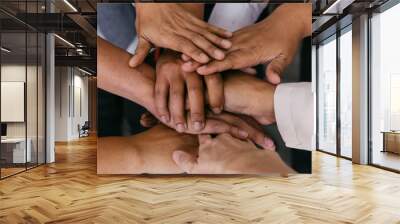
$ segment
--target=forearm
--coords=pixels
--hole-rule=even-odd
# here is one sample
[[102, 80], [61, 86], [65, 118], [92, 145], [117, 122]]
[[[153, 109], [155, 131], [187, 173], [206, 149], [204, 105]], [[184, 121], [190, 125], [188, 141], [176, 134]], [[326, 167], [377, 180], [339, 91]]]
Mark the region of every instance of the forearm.
[[280, 6], [272, 13], [271, 17], [274, 17], [281, 21], [291, 25], [292, 24], [296, 24], [293, 30], [298, 34], [298, 38], [301, 39], [311, 35], [312, 31], [312, 7], [311, 3], [285, 3]]
[[130, 54], [119, 48], [98, 37], [97, 39], [98, 53], [98, 87], [102, 89], [135, 102], [149, 109], [149, 105], [152, 105], [154, 80], [152, 73], [154, 73], [153, 69], [148, 64], [141, 64], [135, 68], [131, 68], [128, 66], [128, 62], [131, 56]]
[[163, 125], [158, 125], [146, 131], [133, 136], [99, 138], [98, 143], [98, 174], [140, 174], [145, 173], [164, 174], [178, 174], [183, 172], [175, 163], [172, 158], [173, 151], [178, 150], [182, 150], [192, 154], [197, 154], [198, 143], [195, 136], [177, 133], [173, 130], [168, 128]]
[[255, 152], [248, 153], [240, 157], [240, 160], [236, 161], [232, 161], [227, 167], [230, 173], [245, 174], [277, 174], [277, 173], [281, 174], [296, 173], [290, 167], [285, 164], [277, 153], [272, 151], [264, 150], [258, 150]]
[[172, 174], [183, 173], [172, 160], [172, 154], [171, 145], [160, 146], [156, 143], [146, 143], [146, 138], [138, 136], [125, 136], [123, 137], [104, 137], [98, 139], [98, 152], [97, 159], [98, 157], [97, 168], [98, 174], [136, 174], [151, 173], [160, 174], [165, 173]]
[[224, 110], [234, 113], [244, 114], [253, 117], [261, 124], [269, 124], [275, 120], [274, 107], [274, 95], [276, 87], [264, 81], [260, 80], [253, 76], [251, 76], [240, 71], [229, 71], [224, 74], [224, 93], [225, 101]]
[[196, 17], [202, 19], [203, 19], [204, 9], [204, 3], [180, 3], [181, 6], [186, 10]]
[[139, 154], [139, 150], [134, 142], [129, 141], [129, 137], [102, 137], [98, 138], [97, 157], [97, 174], [135, 174], [140, 173], [143, 169], [143, 164], [144, 162]]

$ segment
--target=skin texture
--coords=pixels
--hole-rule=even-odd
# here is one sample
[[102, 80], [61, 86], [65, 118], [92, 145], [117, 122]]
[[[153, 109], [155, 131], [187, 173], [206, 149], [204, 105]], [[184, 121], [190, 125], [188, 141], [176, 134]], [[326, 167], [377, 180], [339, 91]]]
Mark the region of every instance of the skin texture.
[[[155, 77], [154, 71], [149, 65], [143, 64], [133, 69], [126, 64], [131, 55], [124, 51], [99, 38], [98, 39], [98, 87], [102, 89], [137, 103], [144, 107], [159, 120], [163, 120], [156, 113], [155, 99], [154, 95]], [[225, 113], [218, 114], [207, 113], [204, 128], [200, 131], [195, 130], [191, 122], [190, 112], [185, 117], [187, 125], [185, 133], [195, 134], [216, 133], [229, 133], [238, 138], [245, 139], [249, 139], [260, 145], [265, 145], [270, 148], [273, 142], [259, 130], [253, 126], [248, 124], [244, 120], [237, 116]], [[171, 119], [169, 122], [163, 122], [169, 127], [176, 128]]]
[[172, 152], [178, 149], [193, 155], [197, 155], [197, 138], [195, 135], [181, 134], [160, 124], [150, 129], [134, 136], [114, 137], [106, 137], [98, 138], [97, 170], [99, 174], [130, 174], [153, 173], [161, 174], [166, 173], [171, 174], [182, 173], [182, 171], [175, 163], [172, 158]]
[[[266, 72], [266, 77], [269, 82], [273, 84], [280, 84], [280, 77], [285, 67], [291, 63], [300, 42], [303, 38], [311, 35], [311, 12], [312, 8], [311, 4], [305, 3], [291, 3], [282, 5], [273, 12], [269, 17], [258, 23], [243, 28], [234, 32], [232, 39], [232, 47], [227, 52], [226, 57], [222, 60], [214, 60], [205, 65], [198, 62], [190, 62], [191, 64], [183, 64], [182, 69], [188, 72], [196, 70], [200, 75], [208, 75], [231, 69], [245, 69], [247, 72], [252, 73], [250, 67], [260, 64], [268, 64]], [[190, 55], [181, 56], [186, 60], [190, 60]]]
[[[204, 128], [205, 118], [205, 107], [204, 90], [208, 93], [209, 104], [214, 113], [221, 113], [223, 105], [223, 87], [221, 75], [213, 75], [205, 77], [206, 88], [203, 84], [203, 78], [195, 72], [186, 72], [182, 71], [181, 66], [183, 62], [178, 53], [170, 50], [165, 50], [157, 62], [156, 71], [155, 97], [158, 116], [165, 122], [173, 121], [175, 128], [178, 132], [184, 132], [188, 125], [185, 118], [185, 101], [188, 102], [191, 119], [191, 124], [198, 132]], [[187, 99], [184, 98], [187, 94]]]
[[261, 174], [280, 173], [285, 174], [290, 173], [294, 173], [294, 171], [285, 165], [276, 152], [269, 150], [259, 150], [253, 143], [237, 139], [228, 134], [221, 134], [212, 139], [210, 135], [199, 135], [199, 147], [197, 156], [194, 155], [185, 151], [177, 150], [173, 152], [173, 159], [180, 168], [187, 173], [192, 174]]
[[255, 119], [259, 124], [268, 125], [275, 122], [274, 101], [274, 97], [276, 86], [264, 81], [258, 79], [241, 71], [229, 71], [224, 74], [224, 100], [225, 104], [224, 106], [225, 110], [234, 113], [247, 115]]
[[203, 63], [207, 63], [212, 58], [219, 60], [223, 59], [225, 55], [221, 49], [228, 49], [232, 44], [227, 38], [231, 37], [232, 33], [206, 23], [201, 19], [202, 17], [204, 4], [161, 3], [136, 3], [136, 29], [139, 36], [138, 47], [135, 54], [129, 62], [130, 66], [135, 67], [141, 64], [153, 45], [164, 48], [170, 49], [187, 54], [196, 61]]
[[98, 139], [98, 164], [97, 169], [99, 174], [140, 174], [144, 173], [165, 174], [177, 174], [185, 172], [193, 174], [240, 174], [293, 173], [293, 170], [286, 166], [277, 153], [271, 150], [261, 150], [256, 148], [253, 143], [239, 140], [227, 134], [222, 134], [213, 139], [207, 135], [201, 135], [198, 142], [197, 136], [178, 133], [162, 125], [158, 125], [148, 130], [134, 136], [116, 137], [104, 137]]
[[[225, 110], [237, 114], [247, 115], [241, 118], [248, 122], [236, 126], [246, 126], [248, 123], [257, 129], [260, 129], [259, 124], [264, 125], [268, 125], [275, 122], [274, 102], [275, 86], [271, 84], [258, 79], [253, 76], [248, 75], [240, 71], [228, 71], [224, 76], [224, 86], [225, 90], [224, 93]], [[157, 123], [157, 119], [149, 114], [144, 114], [141, 121], [144, 126], [149, 127], [153, 126]], [[254, 142], [267, 148], [271, 148], [273, 144], [268, 138], [263, 140], [257, 133], [250, 133], [251, 136], [259, 136], [257, 140]], [[216, 116], [227, 117], [227, 115], [210, 115], [210, 117]], [[235, 121], [230, 119], [229, 123], [234, 123], [240, 120]], [[247, 131], [253, 131], [249, 127]], [[248, 120], [250, 116], [252, 120]], [[264, 141], [264, 144], [259, 144]]]

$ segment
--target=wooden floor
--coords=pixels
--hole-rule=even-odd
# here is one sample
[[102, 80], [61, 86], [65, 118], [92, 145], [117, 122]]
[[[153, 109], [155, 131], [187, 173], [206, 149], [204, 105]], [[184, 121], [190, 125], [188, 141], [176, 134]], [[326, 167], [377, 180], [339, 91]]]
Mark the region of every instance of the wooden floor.
[[0, 181], [0, 223], [184, 223], [340, 223], [400, 223], [400, 175], [368, 166], [353, 165], [348, 161], [321, 153], [314, 153], [313, 158], [313, 175], [295, 175], [288, 178], [240, 176], [233, 177], [197, 176], [188, 177], [168, 176], [96, 176], [96, 142], [94, 138], [87, 138], [79, 142], [57, 145], [57, 163], [40, 167], [4, 180]]
[[400, 170], [400, 154], [397, 154], [389, 152], [382, 152], [378, 150], [375, 150], [373, 154], [373, 160], [374, 164], [380, 165], [382, 166], [391, 168], [396, 170]]

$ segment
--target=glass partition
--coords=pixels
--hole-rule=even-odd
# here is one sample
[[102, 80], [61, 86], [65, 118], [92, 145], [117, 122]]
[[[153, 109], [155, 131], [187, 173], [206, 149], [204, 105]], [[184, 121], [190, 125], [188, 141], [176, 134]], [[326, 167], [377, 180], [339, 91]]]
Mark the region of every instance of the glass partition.
[[340, 155], [349, 158], [353, 157], [352, 156], [352, 34], [351, 25], [344, 30], [339, 39], [340, 43], [340, 108], [340, 145]]
[[[0, 109], [1, 113], [0, 118], [1, 123], [0, 166], [0, 178], [4, 178], [36, 166], [45, 163], [45, 98], [46, 91], [45, 64], [46, 57], [45, 46], [46, 42], [45, 35], [39, 31], [1, 12], [0, 13], [0, 19], [6, 19], [11, 25], [0, 22], [0, 44], [1, 48], [0, 67], [0, 82], [1, 102]], [[17, 5], [13, 4], [7, 5], [11, 8], [17, 8], [18, 13], [28, 12], [32, 13], [43, 12], [44, 1], [34, 1], [28, 2], [28, 8], [25, 1], [20, 1]]]
[[336, 153], [336, 83], [336, 36], [333, 36], [323, 43], [320, 44], [317, 51], [318, 57], [317, 63], [318, 63], [318, 126], [318, 149], [324, 151], [331, 153]]
[[1, 84], [1, 122], [3, 130], [1, 140], [1, 175], [4, 177], [26, 170], [26, 162], [30, 162], [31, 151], [26, 149], [29, 148], [30, 143], [27, 139], [26, 110], [26, 93], [27, 87], [26, 82], [27, 72], [26, 59], [27, 61], [26, 42], [26, 32], [3, 33], [1, 35]]
[[372, 35], [371, 40], [371, 61], [371, 95], [370, 102], [371, 106], [370, 115], [371, 123], [370, 135], [372, 143], [370, 156], [372, 164], [400, 171], [400, 65], [398, 56], [400, 51], [400, 34], [398, 31], [398, 24], [400, 20], [400, 3], [383, 12], [373, 15], [371, 22]]

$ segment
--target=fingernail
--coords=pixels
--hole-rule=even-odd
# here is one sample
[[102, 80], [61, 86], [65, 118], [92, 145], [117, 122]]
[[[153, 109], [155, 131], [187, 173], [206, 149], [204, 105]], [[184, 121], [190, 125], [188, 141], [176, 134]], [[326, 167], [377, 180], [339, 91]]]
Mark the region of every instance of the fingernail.
[[233, 33], [229, 31], [225, 31], [225, 35], [229, 37], [230, 37], [234, 34]]
[[244, 138], [247, 138], [248, 137], [248, 133], [246, 131], [240, 130], [239, 131], [239, 135]]
[[194, 121], [194, 128], [196, 131], [200, 131], [202, 128], [202, 122], [200, 122], [196, 121], [195, 123]]
[[200, 67], [196, 70], [196, 71], [201, 74], [204, 74], [207, 68], [207, 67], [208, 66], [204, 65]]
[[179, 133], [183, 133], [185, 129], [184, 125], [181, 123], [180, 123], [176, 125], [176, 129]]
[[214, 55], [216, 59], [221, 60], [223, 59], [225, 55], [224, 54], [221, 50], [214, 50]]
[[232, 45], [233, 44], [229, 41], [227, 40], [223, 40], [222, 39], [221, 44], [224, 48], [230, 48]]
[[163, 123], [168, 123], [168, 119], [167, 116], [163, 115], [162, 117], [161, 115], [161, 119]]
[[267, 148], [271, 147], [275, 147], [274, 143], [271, 139], [267, 138], [264, 138], [264, 143]]
[[201, 52], [200, 57], [203, 63], [204, 61], [204, 63], [208, 62], [209, 58], [206, 54], [202, 53]]
[[212, 111], [216, 114], [220, 114], [222, 112], [222, 108], [220, 107], [216, 107], [212, 108]]

